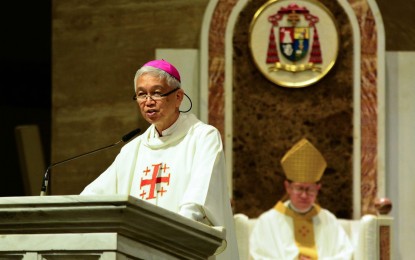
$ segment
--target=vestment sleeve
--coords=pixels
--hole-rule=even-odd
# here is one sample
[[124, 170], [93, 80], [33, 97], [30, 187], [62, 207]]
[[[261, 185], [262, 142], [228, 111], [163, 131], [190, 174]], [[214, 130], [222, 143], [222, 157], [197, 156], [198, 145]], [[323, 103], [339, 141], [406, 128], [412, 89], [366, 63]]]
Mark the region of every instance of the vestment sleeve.
[[259, 217], [256, 221], [251, 234], [249, 238], [249, 259], [254, 260], [263, 260], [286, 259], [290, 259], [286, 254], [283, 258], [280, 254], [281, 249], [278, 246], [280, 241], [275, 241], [274, 232], [280, 239], [280, 230], [275, 230], [272, 221], [269, 217], [270, 212], [266, 212]]
[[341, 260], [352, 259], [354, 250], [351, 242], [348, 236], [341, 225], [336, 218], [330, 225], [333, 226], [331, 234], [333, 236], [327, 236], [327, 241], [322, 243], [323, 244], [319, 246], [325, 246], [329, 247], [332, 251], [332, 255], [328, 257], [323, 257], [320, 259], [329, 260]]
[[116, 194], [116, 187], [115, 166], [115, 162], [113, 162], [112, 165], [97, 178], [87, 186], [83, 190], [80, 195], [97, 195], [112, 194]]
[[323, 212], [319, 215], [321, 216], [319, 225], [321, 230], [319, 235], [320, 239], [317, 245], [320, 248], [319, 253], [324, 254], [318, 259], [331, 260], [343, 260], [352, 259], [354, 250], [351, 242], [348, 236], [338, 220], [332, 213], [327, 210], [323, 210]]
[[191, 177], [183, 198], [180, 204], [180, 210], [193, 209], [190, 213], [193, 216], [198, 218], [203, 217], [199, 221], [208, 225], [225, 227], [226, 237], [226, 241], [219, 249], [218, 253], [225, 249], [225, 252], [216, 256], [216, 259], [239, 259], [231, 207], [225, 169], [225, 161], [221, 138], [219, 131], [215, 128], [211, 126], [205, 125], [193, 133], [197, 139], [197, 141], [192, 152], [192, 158]]
[[210, 126], [205, 126], [196, 133], [191, 133], [196, 135], [197, 141], [193, 153], [191, 172], [191, 177], [180, 206], [188, 204], [196, 204], [201, 206], [205, 214], [213, 225], [223, 225], [224, 207], [224, 203], [229, 204], [230, 202], [227, 188], [226, 179], [224, 156], [220, 134], [216, 129]]
[[128, 195], [130, 190], [131, 176], [133, 172], [133, 167], [137, 159], [138, 141], [135, 139], [129, 143], [124, 146], [113, 162], [105, 171], [86, 187], [81, 193], [81, 195], [113, 195], [117, 194]]

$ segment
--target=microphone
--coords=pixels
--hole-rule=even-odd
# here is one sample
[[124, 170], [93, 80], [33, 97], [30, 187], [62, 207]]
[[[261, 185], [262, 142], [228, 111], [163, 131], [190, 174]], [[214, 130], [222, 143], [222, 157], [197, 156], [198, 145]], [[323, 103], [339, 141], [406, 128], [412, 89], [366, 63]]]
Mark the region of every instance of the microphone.
[[44, 196], [46, 193], [49, 180], [50, 177], [49, 174], [50, 169], [56, 166], [64, 163], [70, 161], [92, 154], [97, 152], [117, 145], [122, 142], [126, 143], [130, 140], [142, 130], [138, 128], [126, 134], [118, 141], [117, 142], [107, 146], [82, 154], [69, 158], [59, 162], [54, 163], [50, 165], [49, 166], [46, 171], [43, 178], [40, 196]]

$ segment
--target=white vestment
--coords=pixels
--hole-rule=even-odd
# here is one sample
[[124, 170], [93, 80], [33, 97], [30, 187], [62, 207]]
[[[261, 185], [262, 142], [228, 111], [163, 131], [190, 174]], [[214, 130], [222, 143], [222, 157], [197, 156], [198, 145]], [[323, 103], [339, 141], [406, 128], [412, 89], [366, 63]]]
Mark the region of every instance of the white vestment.
[[223, 252], [216, 256], [216, 259], [239, 259], [233, 221], [233, 215], [231, 210], [225, 170], [225, 163], [221, 137], [217, 129], [200, 121], [192, 114], [180, 114], [178, 120], [167, 130], [163, 131], [161, 138], [152, 124], [144, 133], [131, 141], [122, 148], [112, 165], [95, 180], [85, 188], [81, 195], [116, 194], [130, 195], [201, 222], [209, 222], [214, 226], [223, 226], [226, 230], [226, 239], [227, 247]]
[[[249, 248], [251, 258], [257, 260], [289, 260], [298, 259], [299, 251], [295, 241], [293, 218], [272, 208], [262, 214], [257, 220], [250, 237], [250, 244]], [[317, 215], [312, 218], [314, 233], [314, 239], [318, 255], [318, 259], [333, 260], [345, 260], [352, 259], [353, 251], [353, 247], [345, 231], [332, 213], [325, 209], [321, 208]]]

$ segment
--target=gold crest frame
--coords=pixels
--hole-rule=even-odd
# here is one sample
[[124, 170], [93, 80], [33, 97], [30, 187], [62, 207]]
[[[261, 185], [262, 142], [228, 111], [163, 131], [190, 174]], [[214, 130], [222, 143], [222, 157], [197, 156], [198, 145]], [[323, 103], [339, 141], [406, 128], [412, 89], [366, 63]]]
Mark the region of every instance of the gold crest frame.
[[[312, 0], [270, 0], [260, 7], [255, 13], [250, 25], [249, 34], [249, 46], [254, 63], [259, 70], [267, 79], [276, 84], [283, 87], [296, 88], [300, 88], [312, 85], [324, 77], [333, 67], [337, 59], [340, 41], [338, 27], [333, 15], [328, 8], [318, 1]], [[311, 55], [312, 50], [309, 49], [302, 62], [296, 61], [292, 61], [282, 55], [279, 44], [275, 44], [278, 62], [270, 62], [266, 59], [269, 54], [269, 48], [270, 42], [264, 42], [270, 39], [269, 28], [274, 35], [275, 27], [277, 27], [269, 22], [270, 15], [275, 15], [277, 11], [287, 7], [291, 4], [295, 4], [302, 8], [306, 8], [313, 16], [317, 17], [318, 21], [313, 26], [314, 32], [308, 34], [319, 37], [318, 44], [319, 44], [321, 56], [321, 64], [306, 61]], [[298, 19], [299, 23], [305, 24], [307, 21]], [[287, 24], [287, 21], [281, 19], [282, 24]], [[314, 38], [310, 43], [311, 47], [315, 42]], [[309, 36], [310, 40], [313, 37]]]

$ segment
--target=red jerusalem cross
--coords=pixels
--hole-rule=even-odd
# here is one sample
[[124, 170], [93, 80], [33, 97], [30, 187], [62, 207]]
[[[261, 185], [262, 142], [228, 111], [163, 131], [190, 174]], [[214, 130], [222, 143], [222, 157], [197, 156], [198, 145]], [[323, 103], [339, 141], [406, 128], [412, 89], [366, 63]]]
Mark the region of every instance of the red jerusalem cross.
[[[148, 196], [146, 199], [147, 200], [151, 199], [156, 198], [155, 194], [156, 184], [159, 183], [167, 183], [169, 186], [170, 174], [168, 176], [164, 177], [158, 177], [158, 172], [159, 174], [160, 166], [163, 164], [159, 163], [161, 164], [155, 164], [151, 166], [153, 166], [153, 170], [152, 174], [151, 179], [145, 179], [141, 178], [140, 189], [144, 186], [149, 185], [150, 185]], [[162, 169], [164, 173], [167, 168], [166, 165], [165, 165], [160, 169]], [[164, 189], [163, 192], [167, 192]]]

